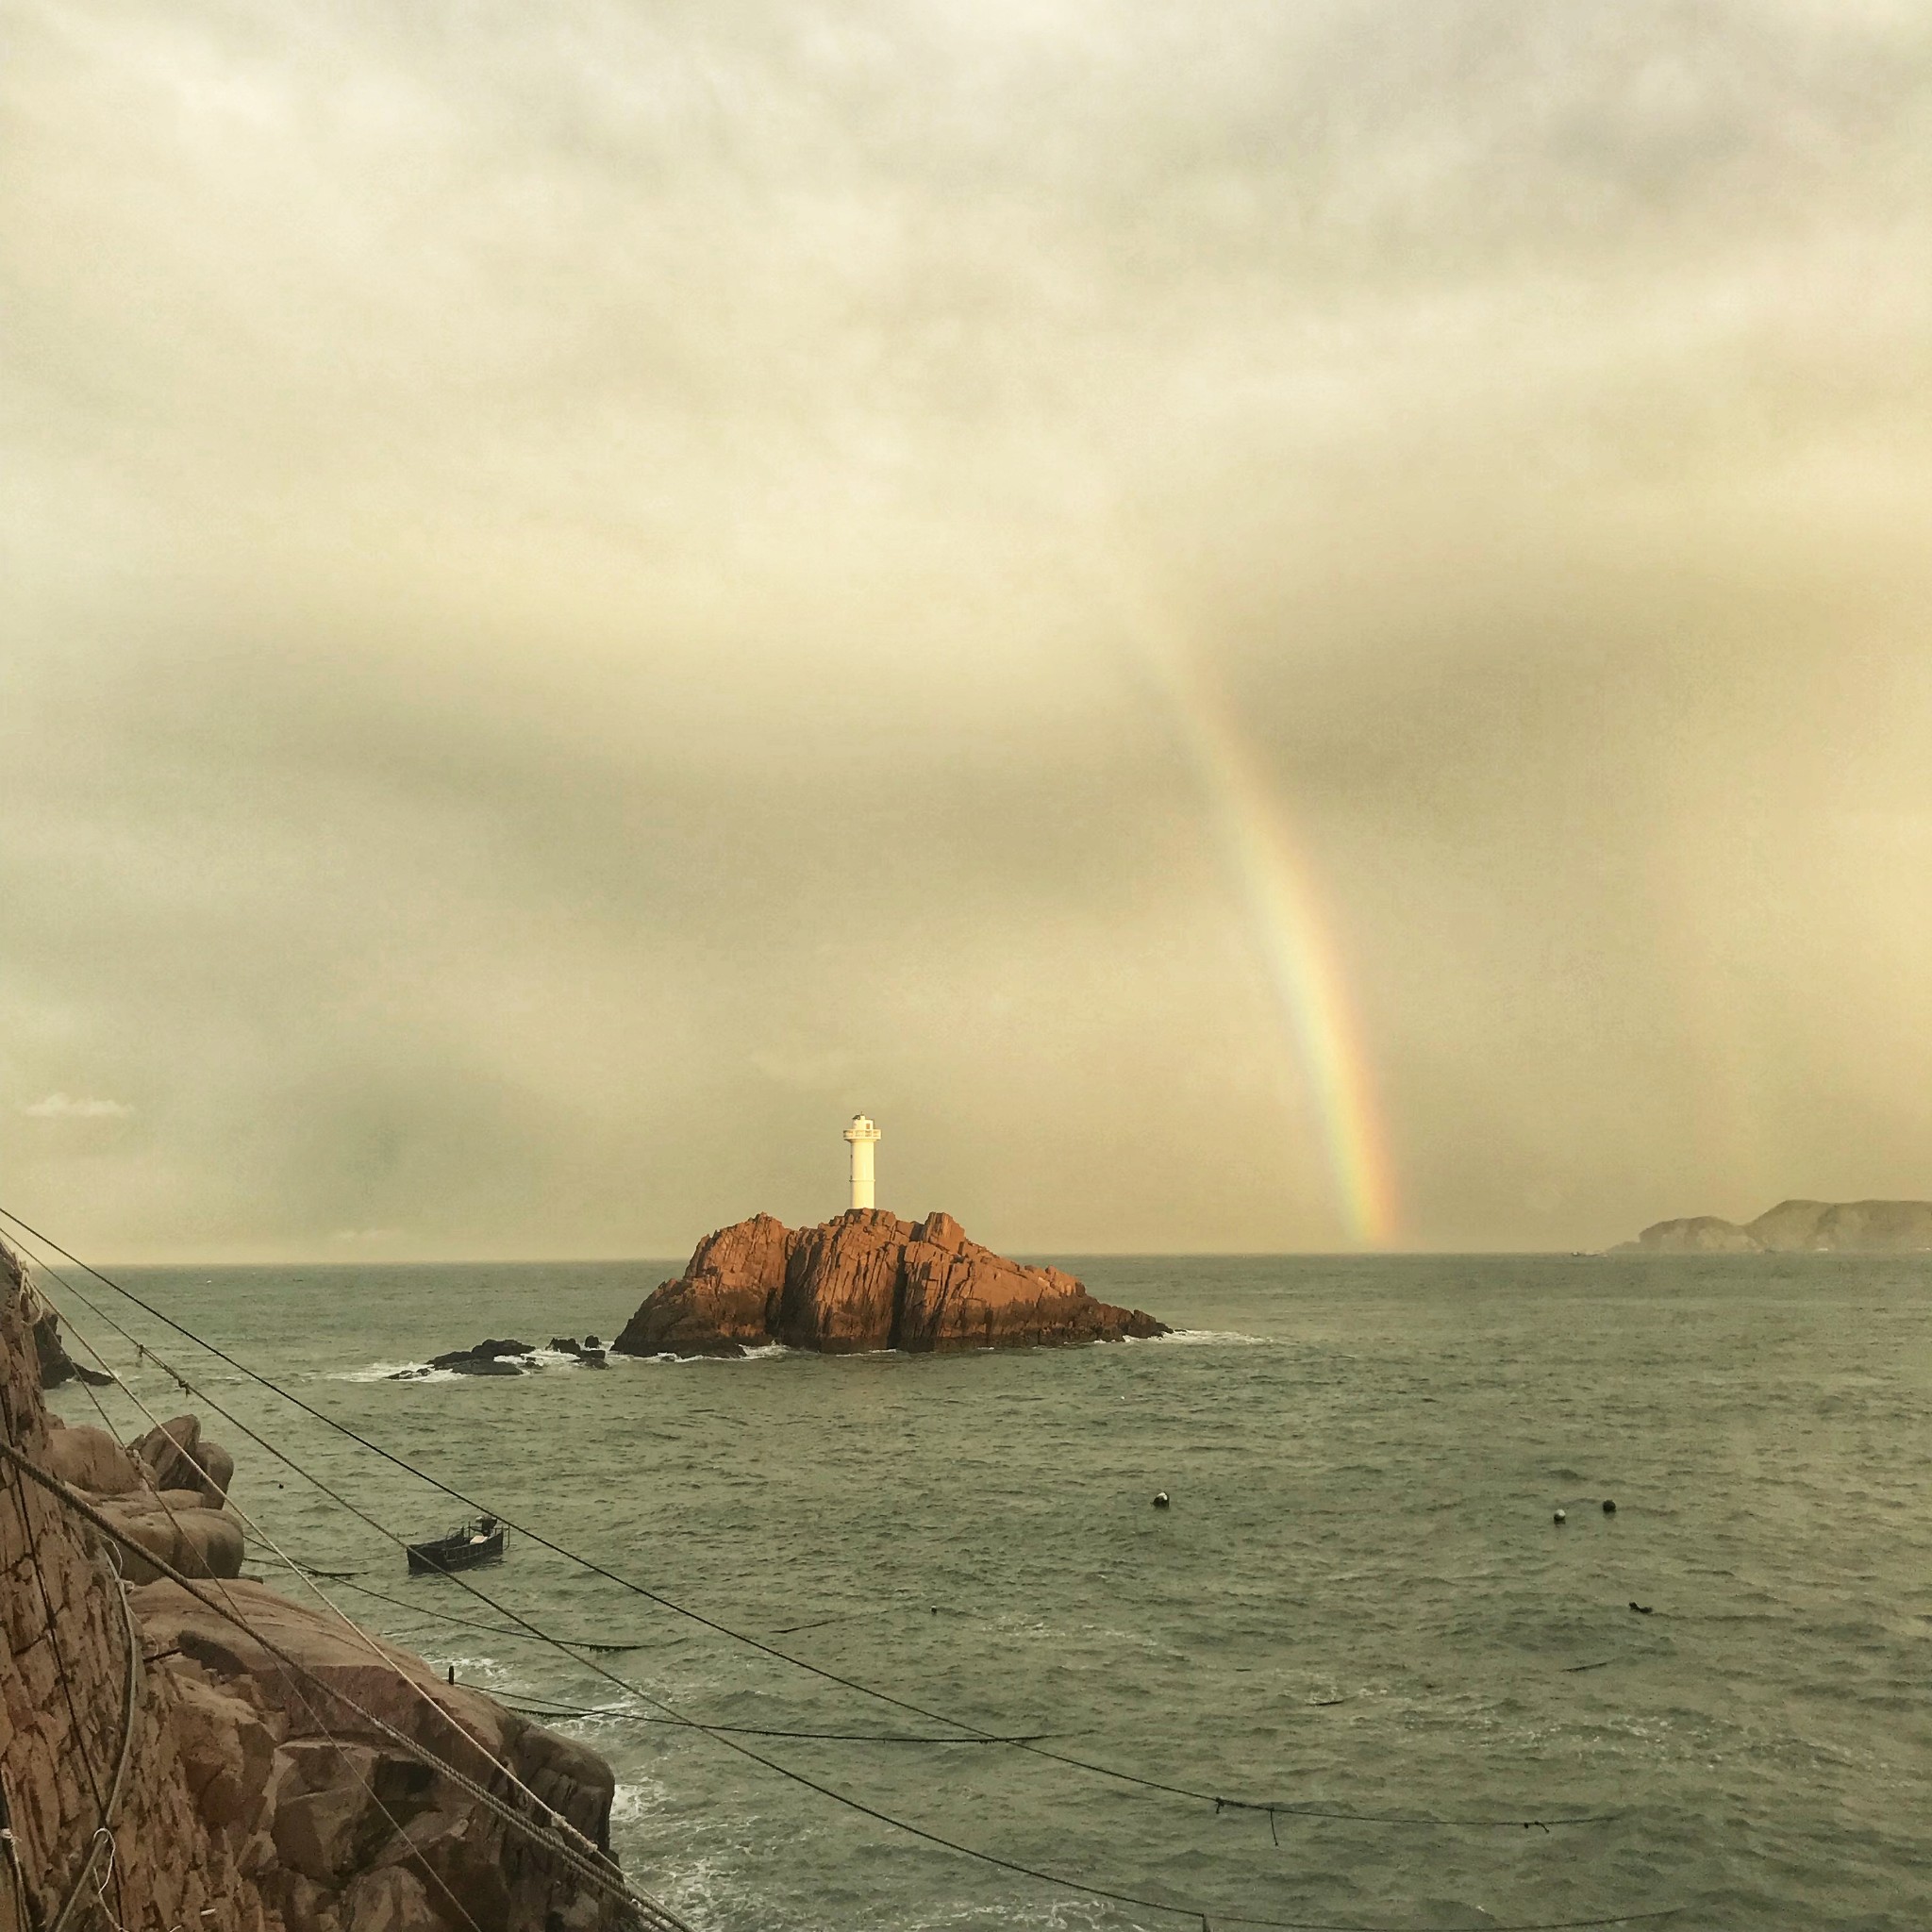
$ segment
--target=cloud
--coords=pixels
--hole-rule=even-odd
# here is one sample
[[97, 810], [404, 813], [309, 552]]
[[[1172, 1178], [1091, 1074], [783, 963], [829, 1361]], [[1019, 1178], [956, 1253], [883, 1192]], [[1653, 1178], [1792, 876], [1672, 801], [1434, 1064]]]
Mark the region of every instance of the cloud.
[[21, 1104], [20, 1111], [30, 1118], [75, 1120], [125, 1119], [132, 1116], [136, 1110], [132, 1105], [109, 1099], [70, 1097], [65, 1091], [55, 1091], [36, 1102]]
[[[1341, 1236], [1308, 1074], [1282, 1026], [1204, 785], [1123, 613], [1154, 610], [1316, 879], [1418, 1243], [1596, 1244], [1674, 1212], [1756, 1213], [1769, 1199], [1932, 1191], [1932, 679], [1923, 508], [1932, 491], [1932, 30], [1904, 0], [1308, 2], [1297, 8], [652, 6], [281, 9], [25, 0], [9, 44], [0, 273], [8, 282], [8, 592], [0, 619], [0, 1078], [35, 1106], [0, 1108], [0, 1169], [127, 1254], [342, 1253], [331, 1230], [399, 1227], [424, 1255], [670, 1253], [754, 1206], [812, 1218], [843, 1199], [842, 1122], [861, 1105], [884, 1123], [881, 1197], [1021, 1249], [1328, 1246]], [[125, 1109], [48, 1091], [77, 1072], [168, 1101], [138, 1132], [39, 1128]]]

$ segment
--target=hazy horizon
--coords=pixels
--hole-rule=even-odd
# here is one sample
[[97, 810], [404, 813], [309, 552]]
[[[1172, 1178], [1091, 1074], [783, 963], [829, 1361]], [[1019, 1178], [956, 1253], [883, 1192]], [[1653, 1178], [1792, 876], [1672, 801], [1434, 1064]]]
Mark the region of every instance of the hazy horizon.
[[1181, 17], [1149, 5], [423, 8], [257, 13], [214, 0], [25, 0], [0, 76], [8, 466], [0, 481], [0, 1201], [92, 1259], [666, 1257], [756, 1209], [817, 1222], [842, 1206], [846, 1117], [878, 1118], [880, 1200], [909, 1217], [941, 1207], [1001, 1250], [1077, 1255], [1598, 1249], [1679, 1214], [1748, 1220], [1784, 1198], [1932, 1197], [1932, 14], [1887, 0], [1417, 8], [1363, 0]]

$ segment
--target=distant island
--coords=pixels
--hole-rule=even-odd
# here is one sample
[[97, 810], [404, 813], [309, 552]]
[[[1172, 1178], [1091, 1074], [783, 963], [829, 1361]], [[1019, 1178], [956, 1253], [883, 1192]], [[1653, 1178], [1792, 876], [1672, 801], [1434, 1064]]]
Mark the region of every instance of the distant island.
[[856, 1207], [821, 1225], [792, 1230], [766, 1213], [725, 1228], [701, 1241], [682, 1276], [662, 1284], [646, 1298], [610, 1347], [629, 1356], [741, 1356], [749, 1349], [775, 1343], [831, 1355], [890, 1349], [927, 1352], [1054, 1345], [1158, 1336], [1172, 1331], [1151, 1315], [1097, 1302], [1071, 1274], [1009, 1260], [969, 1240], [952, 1217], [936, 1211], [918, 1223], [902, 1222], [887, 1210]]
[[1795, 1199], [1784, 1201], [1748, 1224], [1739, 1224], [1709, 1215], [1664, 1221], [1644, 1228], [1636, 1241], [1618, 1244], [1610, 1253], [1830, 1253], [1892, 1255], [1932, 1251], [1932, 1202], [1917, 1200], [1871, 1200], [1844, 1203]]

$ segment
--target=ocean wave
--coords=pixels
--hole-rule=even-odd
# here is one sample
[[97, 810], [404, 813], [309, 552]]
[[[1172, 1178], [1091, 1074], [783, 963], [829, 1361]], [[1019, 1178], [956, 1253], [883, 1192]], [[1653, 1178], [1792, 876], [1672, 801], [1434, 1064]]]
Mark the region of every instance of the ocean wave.
[[426, 1363], [411, 1361], [379, 1361], [358, 1370], [338, 1372], [329, 1374], [324, 1379], [353, 1383], [372, 1383], [391, 1379], [411, 1371], [410, 1379], [424, 1381], [452, 1381], [458, 1379], [452, 1371], [428, 1369]]
[[610, 1818], [613, 1827], [640, 1824], [665, 1804], [667, 1792], [662, 1783], [655, 1779], [644, 1778], [617, 1782], [612, 1799]]
[[[459, 1375], [456, 1371], [431, 1368], [425, 1360], [406, 1361], [379, 1361], [356, 1370], [333, 1373], [325, 1379], [355, 1383], [373, 1383], [407, 1375], [411, 1382], [432, 1383], [486, 1378]], [[531, 1350], [526, 1356], [516, 1357], [525, 1372], [580, 1367], [579, 1358], [566, 1352], [541, 1347]]]
[[1161, 1336], [1145, 1338], [1124, 1338], [1131, 1344], [1140, 1341], [1154, 1345], [1181, 1346], [1257, 1346], [1275, 1345], [1279, 1338], [1256, 1336], [1235, 1331], [1179, 1329]]
[[781, 1343], [771, 1343], [745, 1350], [740, 1357], [689, 1355], [682, 1356], [668, 1352], [647, 1356], [612, 1355], [608, 1358], [614, 1364], [619, 1361], [634, 1362], [645, 1366], [732, 1366], [754, 1361], [766, 1361], [789, 1357], [798, 1352]]

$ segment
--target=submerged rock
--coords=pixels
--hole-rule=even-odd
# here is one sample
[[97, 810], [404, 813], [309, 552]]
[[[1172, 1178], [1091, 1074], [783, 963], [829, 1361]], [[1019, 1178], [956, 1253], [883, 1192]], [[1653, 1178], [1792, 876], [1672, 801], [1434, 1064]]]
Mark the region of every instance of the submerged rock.
[[652, 1292], [610, 1347], [624, 1354], [733, 1357], [770, 1342], [832, 1354], [891, 1348], [919, 1352], [1063, 1344], [1166, 1334], [1169, 1327], [1149, 1314], [1095, 1302], [1078, 1280], [1058, 1270], [1019, 1264], [970, 1241], [951, 1216], [936, 1212], [918, 1223], [902, 1222], [886, 1210], [855, 1208], [820, 1226], [792, 1230], [765, 1214], [717, 1232], [700, 1243], [683, 1275]]
[[[438, 1371], [472, 1376], [515, 1376], [540, 1369], [538, 1346], [508, 1339], [491, 1339], [468, 1348], [447, 1352], [432, 1357], [428, 1363], [397, 1371], [387, 1377], [392, 1380], [420, 1380]], [[571, 1338], [552, 1337], [546, 1352], [567, 1356], [579, 1366], [606, 1368], [605, 1352], [591, 1336], [581, 1344]]]
[[527, 1357], [535, 1353], [535, 1346], [519, 1341], [491, 1339], [478, 1343], [470, 1348], [452, 1351], [432, 1357], [429, 1366], [461, 1373], [472, 1372], [489, 1373], [488, 1369], [479, 1371], [466, 1369], [464, 1364], [491, 1362], [512, 1357]]

